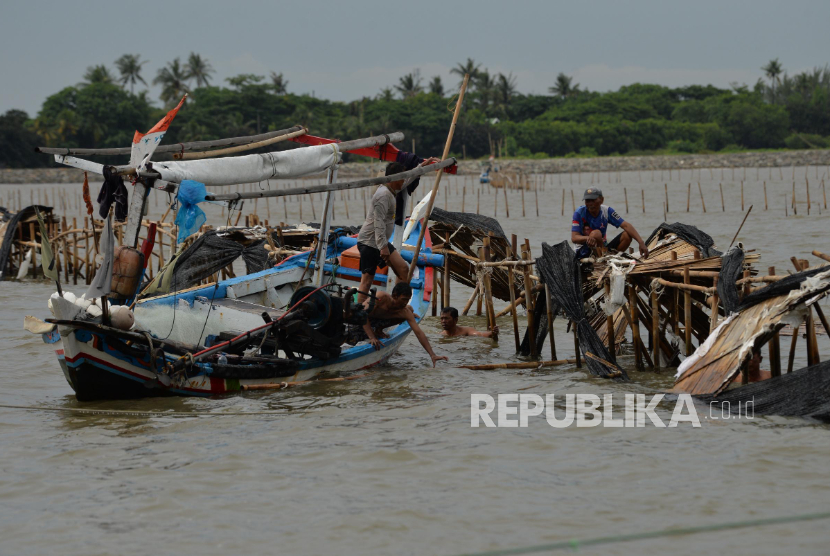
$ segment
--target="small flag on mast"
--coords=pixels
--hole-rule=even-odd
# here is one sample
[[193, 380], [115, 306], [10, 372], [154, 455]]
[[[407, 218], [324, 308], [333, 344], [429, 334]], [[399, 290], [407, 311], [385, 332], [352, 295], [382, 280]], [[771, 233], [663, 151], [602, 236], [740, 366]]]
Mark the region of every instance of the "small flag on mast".
[[176, 107], [171, 110], [155, 125], [145, 134], [135, 131], [132, 148], [130, 162], [130, 166], [138, 167], [146, 162], [158, 146], [177, 113], [183, 104], [187, 97], [186, 93]]

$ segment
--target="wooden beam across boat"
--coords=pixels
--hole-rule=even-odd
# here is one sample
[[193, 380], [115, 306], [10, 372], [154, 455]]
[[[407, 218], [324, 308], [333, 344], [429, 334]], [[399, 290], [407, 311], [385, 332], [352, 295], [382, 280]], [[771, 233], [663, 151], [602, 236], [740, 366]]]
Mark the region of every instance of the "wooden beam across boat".
[[451, 166], [456, 163], [456, 159], [451, 158], [431, 165], [416, 168], [409, 171], [387, 176], [312, 186], [299, 187], [279, 190], [273, 190], [207, 195], [205, 200], [212, 201], [225, 201], [309, 194], [313, 193], [355, 189], [384, 184], [399, 180], [413, 178]]
[[[162, 145], [156, 148], [155, 153], [163, 153], [172, 152], [177, 153], [206, 150], [219, 147], [234, 147], [264, 141], [275, 137], [296, 132], [305, 129], [301, 126], [294, 126], [288, 129], [278, 130], [256, 135], [205, 141], [200, 141]], [[133, 146], [116, 148], [78, 148], [56, 147], [35, 147], [35, 151], [40, 153], [67, 156], [97, 156], [130, 155]]]

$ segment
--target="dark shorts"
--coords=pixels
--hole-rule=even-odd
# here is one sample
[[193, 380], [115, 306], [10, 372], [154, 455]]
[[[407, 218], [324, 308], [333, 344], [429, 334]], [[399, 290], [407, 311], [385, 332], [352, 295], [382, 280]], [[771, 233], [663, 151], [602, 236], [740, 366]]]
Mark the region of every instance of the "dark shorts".
[[621, 232], [621, 233], [616, 236], [616, 237], [606, 244], [606, 247], [617, 250], [621, 239], [622, 234], [626, 232]]
[[[386, 264], [382, 258], [379, 249], [361, 243], [357, 243], [357, 247], [360, 255], [359, 268], [362, 274], [375, 274], [377, 268], [385, 268]], [[389, 242], [387, 246], [390, 256], [395, 250], [394, 246]]]

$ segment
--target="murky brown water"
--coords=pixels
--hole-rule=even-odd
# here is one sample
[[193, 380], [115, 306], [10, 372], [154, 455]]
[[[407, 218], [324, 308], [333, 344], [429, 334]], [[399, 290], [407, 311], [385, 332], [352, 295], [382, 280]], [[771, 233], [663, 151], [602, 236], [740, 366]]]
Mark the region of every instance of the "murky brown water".
[[[514, 361], [509, 317], [499, 322], [504, 333], [498, 345], [483, 339], [440, 340], [438, 319], [427, 318], [424, 326], [439, 352], [450, 356], [450, 364], [434, 369], [413, 337], [386, 369], [365, 379], [217, 399], [166, 399], [78, 404], [64, 379], [51, 349], [21, 328], [24, 315], [48, 316], [44, 301], [53, 290], [47, 283], [1, 282], [0, 331], [6, 342], [0, 367], [0, 404], [142, 410], [278, 412], [274, 415], [178, 418], [93, 416], [0, 409], [0, 554], [240, 553], [446, 554], [827, 510], [830, 506], [830, 429], [790, 417], [726, 421], [703, 419], [702, 428], [552, 428], [541, 418], [532, 418], [528, 428], [470, 428], [470, 393], [484, 393], [645, 393], [669, 387], [672, 373], [632, 373], [633, 382], [623, 385], [595, 379], [572, 367], [535, 371], [470, 371], [454, 364]], [[784, 218], [783, 194], [793, 189], [789, 170], [759, 173], [767, 182], [770, 210], [764, 212], [762, 184], [748, 168], [744, 202], [755, 205], [739, 239], [762, 254], [761, 267], [791, 268], [790, 255], [808, 258], [813, 248], [830, 252], [825, 233], [828, 222], [819, 185], [826, 169], [796, 169], [797, 198], [805, 200], [804, 173], [809, 172], [813, 205], [810, 217], [802, 203], [797, 217]], [[646, 541], [582, 550], [586, 555], [707, 551], [736, 554], [827, 553], [828, 523], [819, 521]], [[701, 172], [708, 213], [702, 214], [696, 188], [698, 172], [671, 180], [669, 220], [696, 224], [725, 248], [741, 221], [739, 170], [733, 183], [728, 169], [723, 180], [726, 212], [720, 208], [720, 170]], [[529, 237], [536, 253], [542, 241], [557, 242], [568, 237], [571, 205], [568, 191], [564, 217], [561, 213], [562, 188], [579, 193], [592, 181], [589, 173], [578, 176], [552, 176], [539, 194], [541, 216], [537, 219], [533, 192], [525, 194], [527, 218], [522, 218], [519, 193], [509, 194], [511, 218], [504, 218], [504, 197], [499, 194], [499, 219], [507, 232]], [[629, 218], [644, 236], [662, 220], [663, 185], [658, 172], [653, 182], [648, 172], [621, 175], [623, 183], [608, 183], [609, 174], [600, 175], [607, 203], [624, 213], [623, 186], [629, 191]], [[288, 203], [289, 217], [272, 201], [272, 221], [297, 221], [299, 206]], [[557, 321], [559, 357], [572, 357], [572, 341]], [[450, 189], [449, 209], [461, 209], [460, 181]], [[359, 223], [362, 201], [351, 198], [349, 223]], [[454, 304], [462, 306], [470, 291], [457, 285], [452, 291]], [[481, 213], [493, 216], [493, 193], [481, 197]], [[475, 188], [467, 181], [466, 210], [476, 210]], [[822, 357], [830, 357], [830, 339], [818, 337]], [[693, 181], [690, 214], [685, 213], [687, 182]], [[673, 404], [662, 404], [657, 414], [668, 421]], [[13, 186], [0, 186], [2, 205]], [[642, 213], [640, 189], [646, 190], [646, 214]], [[802, 343], [796, 367], [806, 365]], [[483, 326], [482, 320], [471, 317], [464, 323]], [[58, 186], [77, 193], [78, 186]]]

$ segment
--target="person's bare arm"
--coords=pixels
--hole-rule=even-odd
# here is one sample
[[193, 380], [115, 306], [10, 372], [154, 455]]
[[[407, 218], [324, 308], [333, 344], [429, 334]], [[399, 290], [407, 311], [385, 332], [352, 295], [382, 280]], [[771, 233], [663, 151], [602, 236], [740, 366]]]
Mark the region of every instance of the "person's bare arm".
[[401, 310], [401, 316], [404, 317], [421, 345], [427, 352], [431, 358], [434, 367], [437, 361], [442, 360], [449, 360], [446, 356], [437, 356], [432, 349], [428, 339], [418, 324], [414, 316], [414, 313], [408, 307]]
[[367, 318], [367, 322], [363, 326], [364, 331], [366, 334], [371, 345], [377, 350], [378, 350], [382, 347], [382, 343], [376, 337], [368, 319]]
[[639, 246], [640, 252], [643, 257], [648, 257], [648, 249], [644, 241], [633, 225], [627, 221], [623, 221], [620, 227], [631, 236], [631, 238], [637, 242]]
[[499, 327], [495, 326], [492, 330], [483, 331], [479, 331], [469, 327], [467, 335], [472, 336], [488, 338], [498, 339]]

